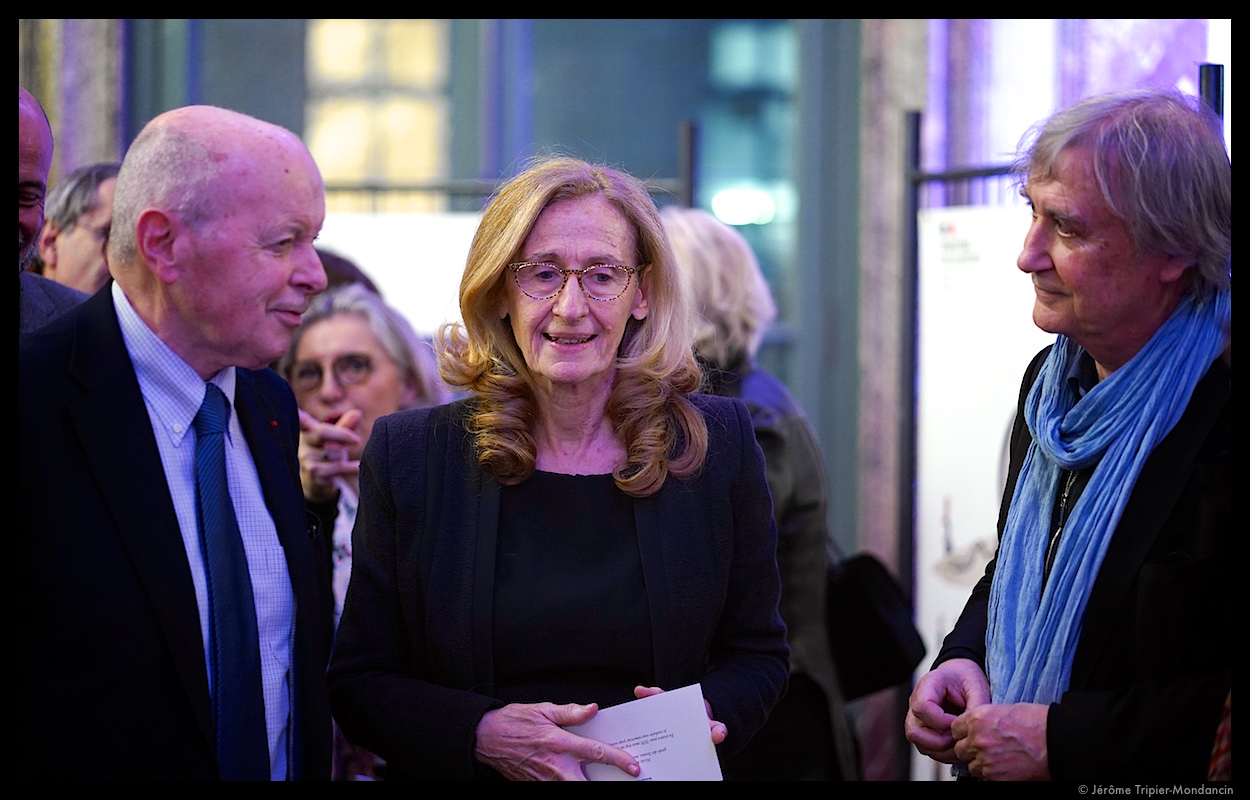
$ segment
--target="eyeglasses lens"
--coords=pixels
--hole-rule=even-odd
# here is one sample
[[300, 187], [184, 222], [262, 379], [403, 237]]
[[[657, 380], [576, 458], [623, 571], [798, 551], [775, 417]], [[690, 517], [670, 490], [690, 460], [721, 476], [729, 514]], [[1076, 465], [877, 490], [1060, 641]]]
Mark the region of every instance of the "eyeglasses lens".
[[371, 370], [371, 363], [368, 357], [360, 354], [348, 354], [336, 359], [333, 366], [335, 376], [341, 385], [352, 385], [360, 383], [369, 377]]
[[525, 294], [534, 299], [544, 300], [553, 297], [560, 292], [570, 276], [576, 275], [585, 293], [594, 300], [609, 301], [620, 296], [627, 288], [631, 277], [629, 271], [615, 265], [595, 265], [583, 271], [573, 270], [563, 270], [550, 264], [530, 264], [516, 270], [516, 281]]
[[[332, 371], [338, 384], [342, 386], [356, 385], [366, 380], [371, 375], [371, 362], [368, 356], [361, 354], [347, 354], [336, 358], [332, 365]], [[292, 383], [295, 389], [302, 392], [314, 391], [323, 384], [324, 374], [321, 364], [314, 362], [305, 362], [296, 366], [292, 373]]]

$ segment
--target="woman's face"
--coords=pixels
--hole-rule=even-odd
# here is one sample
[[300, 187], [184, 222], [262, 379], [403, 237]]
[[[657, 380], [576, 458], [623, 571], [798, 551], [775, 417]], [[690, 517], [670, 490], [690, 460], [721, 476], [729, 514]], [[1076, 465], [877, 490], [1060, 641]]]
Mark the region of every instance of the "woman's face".
[[[291, 380], [299, 407], [323, 422], [335, 423], [348, 409], [359, 409], [362, 419], [356, 429], [363, 443], [368, 441], [374, 422], [380, 417], [408, 407], [415, 401], [416, 392], [380, 344], [363, 316], [352, 313], [339, 313], [312, 323], [300, 337], [291, 371]], [[350, 459], [360, 459], [360, 451], [349, 451]], [[337, 378], [335, 363], [339, 364]], [[303, 389], [301, 383], [311, 384]]]
[[[617, 352], [629, 317], [645, 319], [648, 309], [646, 298], [636, 273], [623, 293], [611, 302], [588, 298], [576, 276], [570, 276], [556, 297], [536, 301], [522, 292], [510, 271], [506, 274], [507, 296], [499, 316], [509, 317], [514, 335], [529, 368], [543, 385], [539, 389], [590, 389], [611, 384]], [[638, 267], [634, 233], [631, 225], [612, 202], [599, 194], [556, 201], [545, 208], [536, 221], [516, 260], [548, 263], [565, 270], [578, 270], [604, 264]]]

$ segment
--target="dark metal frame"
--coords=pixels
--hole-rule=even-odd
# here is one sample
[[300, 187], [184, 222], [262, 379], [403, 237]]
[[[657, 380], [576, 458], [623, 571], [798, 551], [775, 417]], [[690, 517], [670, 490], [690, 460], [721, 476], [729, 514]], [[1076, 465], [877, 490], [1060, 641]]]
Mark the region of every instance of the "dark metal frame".
[[[376, 181], [359, 181], [325, 184], [326, 195], [343, 195], [360, 194], [369, 198], [369, 211], [377, 211], [379, 197], [391, 194], [438, 194], [453, 197], [488, 197], [501, 187], [506, 180], [491, 181], [474, 179], [449, 179], [437, 181], [406, 183], [396, 183]], [[647, 188], [653, 193], [671, 195], [685, 206], [692, 207], [696, 191], [698, 130], [696, 123], [687, 120], [678, 127], [678, 176], [674, 178], [662, 178], [646, 181]]]

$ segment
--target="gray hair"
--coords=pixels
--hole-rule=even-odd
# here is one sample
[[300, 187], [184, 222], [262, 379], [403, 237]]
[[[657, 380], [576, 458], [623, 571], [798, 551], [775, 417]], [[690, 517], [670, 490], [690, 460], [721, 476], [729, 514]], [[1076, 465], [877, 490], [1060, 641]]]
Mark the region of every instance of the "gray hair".
[[120, 164], [113, 162], [105, 162], [80, 167], [63, 176], [48, 194], [45, 209], [45, 221], [53, 223], [63, 232], [73, 227], [81, 216], [95, 210], [99, 187], [108, 180], [114, 178], [118, 175]]
[[113, 221], [108, 248], [109, 265], [129, 266], [137, 261], [136, 224], [144, 209], [156, 207], [177, 215], [183, 223], [196, 230], [216, 216], [215, 192], [210, 191], [211, 184], [220, 177], [227, 159], [221, 154], [213, 152], [207, 143], [178, 128], [167, 125], [148, 125], [127, 150], [119, 172], [113, 207]]
[[698, 322], [694, 346], [697, 354], [717, 366], [726, 368], [745, 356], [755, 357], [767, 328], [777, 316], [776, 304], [750, 245], [738, 231], [704, 210], [670, 206], [661, 211], [661, 220], [670, 242], [678, 268], [685, 273], [690, 283], [695, 305], [703, 314]]
[[326, 291], [313, 299], [286, 351], [278, 362], [277, 371], [289, 381], [302, 335], [315, 323], [342, 314], [354, 314], [364, 319], [380, 345], [402, 375], [414, 388], [416, 396], [414, 407], [438, 405], [451, 399], [449, 390], [439, 377], [432, 346], [418, 335], [404, 316], [363, 284], [344, 284]]
[[1091, 97], [1057, 113], [1035, 126], [1025, 137], [1013, 168], [1018, 181], [1051, 179], [1059, 156], [1068, 148], [1081, 147], [1091, 150], [1095, 177], [1108, 208], [1126, 223], [1131, 240], [1138, 251], [1184, 258], [1197, 270], [1192, 283], [1200, 295], [1231, 286], [1231, 161], [1224, 144], [1219, 117], [1200, 100], [1173, 90], [1147, 89]]

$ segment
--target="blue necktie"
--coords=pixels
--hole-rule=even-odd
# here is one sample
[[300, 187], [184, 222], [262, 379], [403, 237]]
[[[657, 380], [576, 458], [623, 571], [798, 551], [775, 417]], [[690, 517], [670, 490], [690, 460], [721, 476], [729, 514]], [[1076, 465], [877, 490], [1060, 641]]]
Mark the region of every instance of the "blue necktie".
[[225, 433], [230, 405], [220, 388], [208, 382], [204, 401], [193, 422], [196, 433], [195, 464], [197, 512], [202, 549], [207, 569], [209, 603], [211, 611], [210, 639], [212, 682], [211, 692], [219, 769], [223, 780], [268, 780], [270, 776], [256, 612], [245, 553], [228, 488], [225, 461]]

